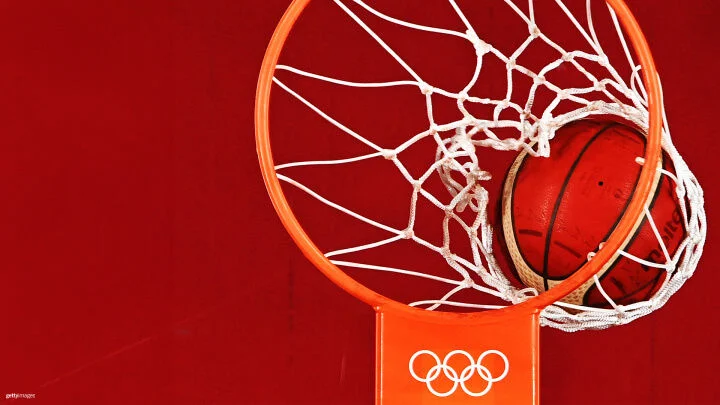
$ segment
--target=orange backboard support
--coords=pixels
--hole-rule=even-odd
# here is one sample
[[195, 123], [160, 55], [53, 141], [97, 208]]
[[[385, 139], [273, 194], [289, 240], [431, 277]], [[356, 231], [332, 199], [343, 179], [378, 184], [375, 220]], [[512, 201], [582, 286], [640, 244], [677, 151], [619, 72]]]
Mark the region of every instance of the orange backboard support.
[[392, 311], [386, 312], [378, 311], [376, 315], [377, 346], [376, 405], [414, 404], [430, 405], [499, 404], [537, 404], [539, 400], [539, 311], [513, 314], [504, 319], [491, 318], [486, 322], [467, 322], [435, 318], [425, 318]]

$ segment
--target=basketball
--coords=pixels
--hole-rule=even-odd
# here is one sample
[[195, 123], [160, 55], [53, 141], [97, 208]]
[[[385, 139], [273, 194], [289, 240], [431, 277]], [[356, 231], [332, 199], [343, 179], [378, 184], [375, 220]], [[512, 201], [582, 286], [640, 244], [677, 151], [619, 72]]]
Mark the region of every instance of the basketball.
[[[623, 214], [635, 190], [641, 168], [638, 158], [644, 155], [646, 137], [636, 129], [618, 122], [593, 120], [579, 120], [561, 127], [550, 142], [550, 158], [533, 157], [526, 152], [521, 152], [508, 171], [503, 190], [502, 217], [504, 243], [520, 282], [541, 292], [560, 283], [582, 267], [612, 233]], [[667, 263], [666, 254], [672, 258], [686, 235], [683, 216], [672, 178], [659, 172], [655, 178], [648, 208], [663, 243], [659, 242], [651, 223], [645, 215], [640, 218], [622, 250], [649, 263]], [[617, 253], [598, 273], [601, 287], [617, 305], [627, 305], [651, 298], [662, 285], [667, 273], [666, 269], [650, 266]], [[562, 300], [566, 303], [603, 308], [612, 308], [592, 278]], [[664, 170], [674, 173], [671, 159], [663, 152], [661, 163]]]

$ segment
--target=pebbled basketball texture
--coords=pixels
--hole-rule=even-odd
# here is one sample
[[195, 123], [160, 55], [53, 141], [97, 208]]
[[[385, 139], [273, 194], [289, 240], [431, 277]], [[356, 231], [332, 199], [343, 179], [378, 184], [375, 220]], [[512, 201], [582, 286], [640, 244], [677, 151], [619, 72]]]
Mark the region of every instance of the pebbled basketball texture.
[[[627, 207], [637, 184], [642, 166], [635, 159], [644, 155], [646, 137], [636, 129], [614, 121], [579, 120], [560, 127], [550, 144], [551, 154], [549, 158], [533, 157], [524, 152], [520, 153], [508, 172], [503, 190], [502, 215], [504, 242], [521, 283], [543, 292], [560, 283], [586, 263], [590, 252], [595, 252], [614, 230]], [[645, 265], [617, 253], [598, 273], [602, 289], [620, 306], [649, 299], [661, 287], [666, 275], [665, 269]], [[670, 256], [674, 255], [686, 232], [673, 180], [657, 171], [651, 195], [650, 212]], [[650, 222], [643, 216], [625, 243], [624, 251], [652, 263], [666, 263], [665, 254], [654, 233]], [[568, 303], [605, 308], [612, 307], [591, 279], [562, 300]], [[663, 152], [662, 168], [674, 173], [671, 159]]]

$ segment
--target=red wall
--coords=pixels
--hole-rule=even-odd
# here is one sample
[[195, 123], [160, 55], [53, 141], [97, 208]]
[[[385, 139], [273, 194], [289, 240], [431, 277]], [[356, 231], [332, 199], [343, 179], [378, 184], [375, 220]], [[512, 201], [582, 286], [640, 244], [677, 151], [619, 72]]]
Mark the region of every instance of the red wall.
[[[265, 46], [287, 0], [239, 1], [79, 1], [5, 2], [0, 6], [0, 259], [0, 403], [8, 393], [35, 393], [35, 404], [371, 404], [373, 395], [373, 312], [330, 283], [306, 261], [281, 227], [265, 193], [255, 156], [252, 115], [256, 80]], [[627, 326], [600, 332], [566, 334], [547, 329], [542, 330], [542, 397], [545, 404], [720, 404], [716, 372], [720, 349], [716, 298], [720, 277], [714, 270], [718, 260], [715, 203], [720, 201], [717, 171], [718, 48], [715, 22], [720, 9], [716, 2], [630, 1], [653, 47], [664, 82], [667, 108], [677, 145], [705, 188], [710, 229], [705, 253], [695, 277], [662, 310]]]

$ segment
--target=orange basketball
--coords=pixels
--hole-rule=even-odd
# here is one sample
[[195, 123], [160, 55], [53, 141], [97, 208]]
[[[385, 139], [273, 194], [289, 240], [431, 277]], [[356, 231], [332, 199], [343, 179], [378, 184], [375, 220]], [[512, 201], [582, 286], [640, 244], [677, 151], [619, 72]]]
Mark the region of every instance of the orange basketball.
[[[508, 253], [523, 284], [544, 291], [563, 281], [587, 262], [589, 253], [597, 251], [601, 243], [609, 237], [623, 214], [636, 187], [641, 168], [636, 158], [644, 155], [646, 137], [637, 130], [618, 122], [589, 120], [581, 120], [570, 123], [559, 129], [550, 144], [551, 157], [532, 157], [523, 151], [512, 164], [505, 181], [502, 206], [503, 237]], [[665, 269], [645, 265], [618, 254], [598, 272], [601, 287], [619, 306], [649, 299], [660, 287], [666, 276]], [[649, 207], [654, 222], [671, 257], [685, 237], [684, 221], [672, 178], [657, 174]], [[643, 216], [636, 225], [623, 250], [639, 258], [656, 263], [666, 263], [665, 255], [649, 221]], [[591, 279], [562, 300], [572, 304], [609, 308], [609, 304]], [[665, 170], [674, 172], [671, 160], [663, 153], [662, 165]]]

